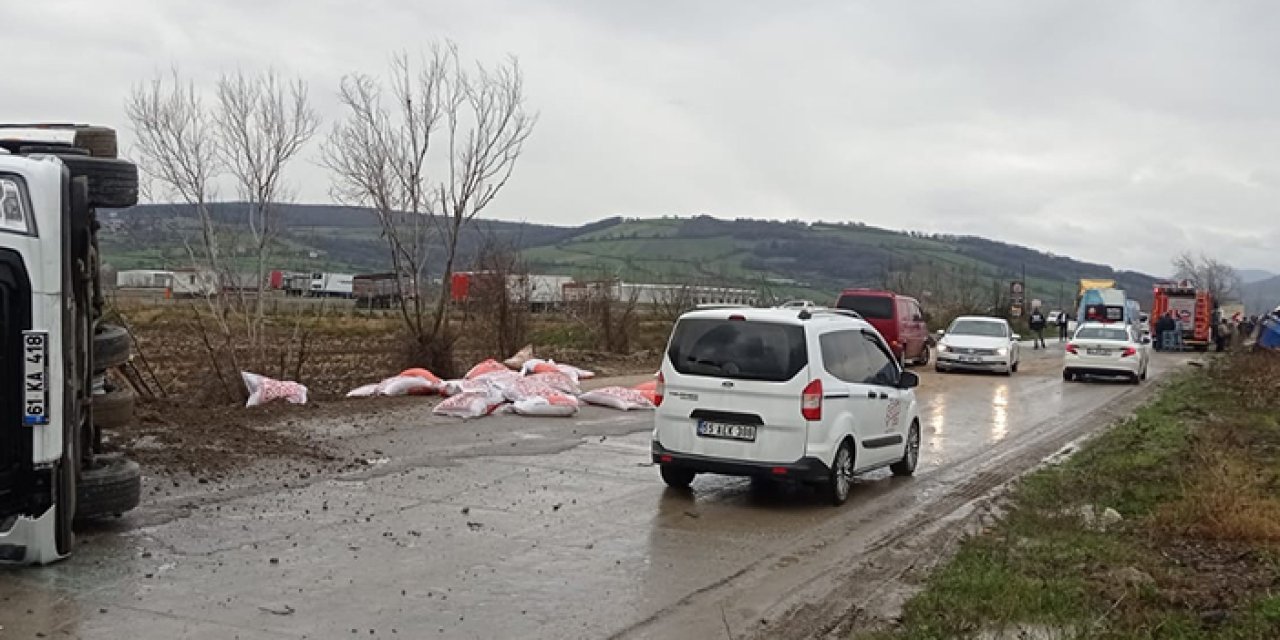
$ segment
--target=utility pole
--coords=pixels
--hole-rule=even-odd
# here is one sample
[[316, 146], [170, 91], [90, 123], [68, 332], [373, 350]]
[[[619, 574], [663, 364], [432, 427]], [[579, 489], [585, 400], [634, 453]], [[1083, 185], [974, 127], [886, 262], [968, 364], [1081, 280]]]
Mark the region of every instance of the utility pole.
[[1024, 306], [1030, 302], [1033, 299], [1029, 287], [1026, 275], [1026, 267], [1025, 262], [1022, 265], [1022, 280], [1024, 296]]

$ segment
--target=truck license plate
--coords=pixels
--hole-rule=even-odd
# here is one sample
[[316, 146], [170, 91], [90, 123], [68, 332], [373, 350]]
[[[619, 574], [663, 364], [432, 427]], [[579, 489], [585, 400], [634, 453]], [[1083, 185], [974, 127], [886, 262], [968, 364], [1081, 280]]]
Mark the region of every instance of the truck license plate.
[[730, 424], [704, 421], [699, 421], [697, 425], [697, 434], [702, 437], [721, 438], [748, 441], [755, 441], [757, 429], [756, 425]]
[[47, 386], [48, 370], [48, 334], [44, 331], [25, 330], [23, 334], [24, 386], [24, 404], [23, 425], [48, 425], [48, 390]]

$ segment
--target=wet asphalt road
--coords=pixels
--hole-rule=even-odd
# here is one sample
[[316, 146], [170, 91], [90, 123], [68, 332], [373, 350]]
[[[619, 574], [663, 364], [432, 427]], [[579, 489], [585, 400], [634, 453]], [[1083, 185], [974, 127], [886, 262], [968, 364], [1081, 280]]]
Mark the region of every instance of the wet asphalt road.
[[[1061, 351], [1024, 351], [1022, 371], [1012, 377], [921, 371], [920, 412], [924, 433], [920, 467], [915, 478], [892, 478], [882, 471], [861, 478], [848, 505], [834, 509], [804, 487], [753, 485], [748, 480], [702, 476], [690, 495], [666, 489], [648, 460], [650, 417], [590, 408], [571, 420], [500, 416], [465, 423], [432, 418], [426, 408], [410, 408], [370, 425], [337, 419], [305, 425], [319, 435], [372, 456], [367, 470], [336, 476], [293, 477], [287, 488], [270, 469], [252, 470], [228, 486], [194, 485], [175, 497], [153, 501], [121, 521], [85, 533], [75, 557], [51, 567], [0, 571], [0, 638], [427, 638], [610, 638], [803, 637], [828, 634], [850, 615], [896, 604], [892, 583], [946, 546], [938, 542], [983, 496], [1065, 444], [1121, 415], [1144, 398], [1152, 385], [1063, 383], [1060, 376]], [[1183, 365], [1184, 358], [1156, 358], [1152, 378]]]

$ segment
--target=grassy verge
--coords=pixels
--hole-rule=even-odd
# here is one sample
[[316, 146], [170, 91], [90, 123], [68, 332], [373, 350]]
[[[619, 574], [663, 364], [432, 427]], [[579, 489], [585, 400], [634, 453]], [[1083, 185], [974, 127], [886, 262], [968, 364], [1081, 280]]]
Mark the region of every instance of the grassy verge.
[[[1262, 354], [1230, 356], [1173, 382], [1134, 417], [1101, 435], [1065, 463], [1030, 474], [1011, 494], [1005, 518], [991, 530], [965, 541], [956, 557], [930, 579], [924, 591], [907, 604], [900, 628], [870, 636], [878, 638], [1280, 638], [1280, 421], [1280, 358]], [[1084, 514], [1087, 509], [1099, 514], [1110, 507], [1124, 518], [1117, 522]]]

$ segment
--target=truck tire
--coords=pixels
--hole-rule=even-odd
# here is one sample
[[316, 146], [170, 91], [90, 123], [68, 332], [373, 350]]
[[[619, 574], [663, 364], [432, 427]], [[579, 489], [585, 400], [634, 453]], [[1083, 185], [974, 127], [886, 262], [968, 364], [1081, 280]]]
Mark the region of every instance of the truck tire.
[[89, 152], [92, 156], [102, 158], [116, 158], [118, 154], [118, 148], [116, 131], [107, 127], [91, 126], [76, 129], [74, 137], [74, 145]]
[[136, 399], [136, 395], [129, 387], [118, 387], [104, 394], [93, 396], [92, 403], [94, 425], [100, 428], [116, 429], [127, 426], [133, 421]]
[[67, 167], [73, 177], [82, 176], [87, 177], [89, 184], [89, 205], [96, 208], [126, 208], [136, 205], [138, 200], [138, 171], [136, 165], [128, 161], [114, 158], [96, 157], [61, 153], [57, 155]]
[[141, 476], [139, 464], [116, 454], [102, 454], [95, 457], [91, 468], [82, 469], [77, 487], [77, 496], [75, 520], [80, 522], [108, 517], [117, 517], [139, 505], [141, 493]]
[[103, 323], [98, 325], [93, 338], [93, 359], [92, 363], [95, 373], [126, 364], [129, 360], [131, 349], [131, 339], [129, 334], [124, 328], [117, 325]]
[[19, 153], [24, 154], [37, 154], [70, 155], [89, 156], [91, 152], [70, 145], [45, 143], [47, 144], [29, 145], [25, 145], [19, 148]]

